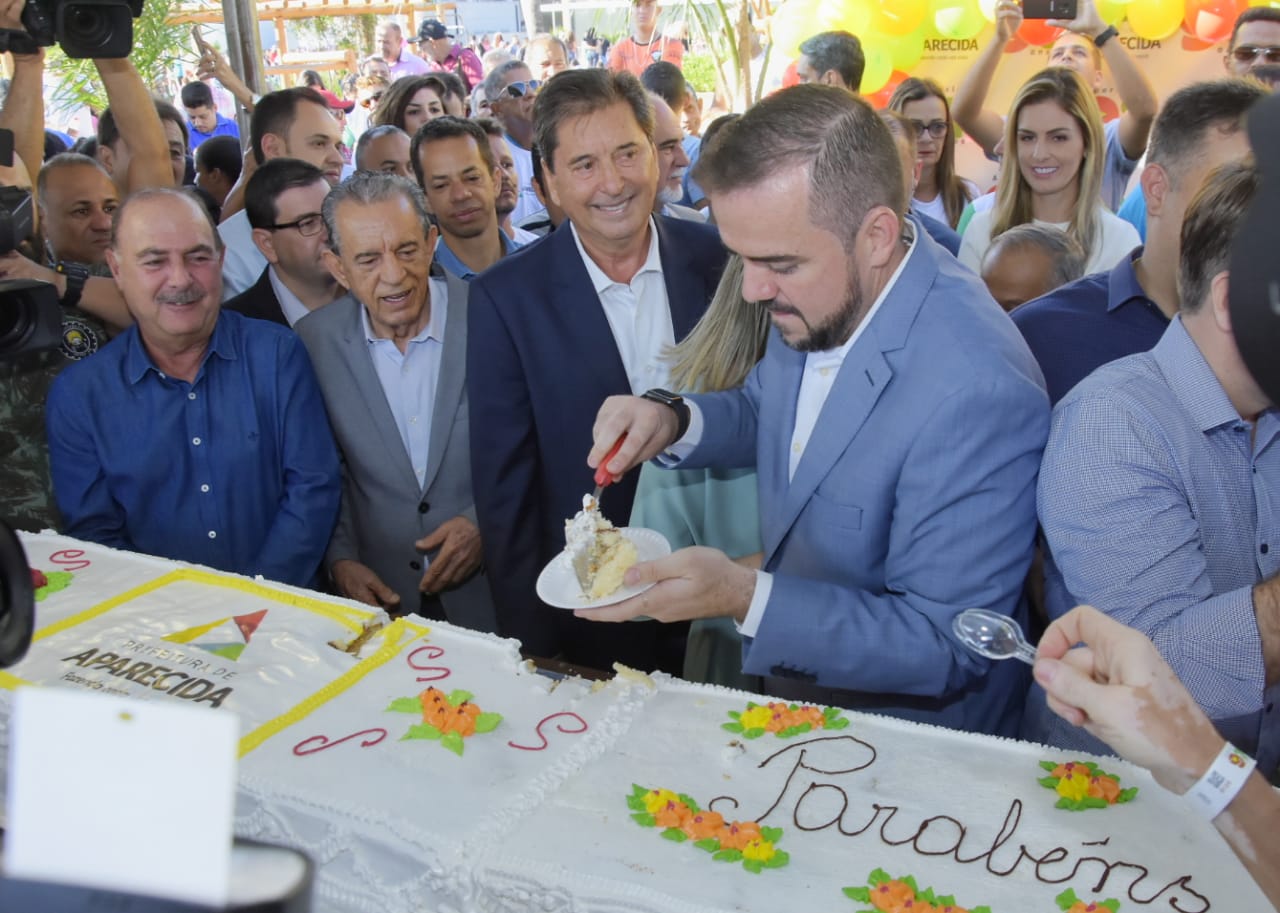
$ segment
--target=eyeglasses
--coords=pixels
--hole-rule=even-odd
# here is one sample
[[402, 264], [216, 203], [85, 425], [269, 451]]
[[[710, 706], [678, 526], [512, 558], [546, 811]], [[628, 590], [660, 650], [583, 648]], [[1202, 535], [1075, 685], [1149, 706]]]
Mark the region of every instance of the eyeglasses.
[[943, 120], [937, 120], [927, 123], [918, 120], [912, 119], [910, 123], [917, 136], [923, 138], [926, 133], [935, 140], [943, 138], [949, 130], [949, 126], [947, 122]]
[[535, 93], [541, 84], [539, 80], [529, 80], [512, 82], [505, 87], [506, 94], [514, 98], [520, 98]]
[[1266, 64], [1280, 64], [1280, 46], [1270, 46], [1262, 47], [1250, 45], [1242, 45], [1232, 50], [1232, 55], [1237, 62], [1244, 64], [1252, 63], [1257, 60], [1259, 56], [1265, 56]]
[[380, 101], [383, 95], [382, 91], [361, 99], [361, 104], [363, 107], [370, 108], [376, 106]]
[[288, 229], [296, 229], [303, 237], [313, 237], [322, 231], [325, 227], [322, 215], [318, 213], [310, 213], [288, 223], [275, 224], [268, 226], [268, 230], [277, 231]]

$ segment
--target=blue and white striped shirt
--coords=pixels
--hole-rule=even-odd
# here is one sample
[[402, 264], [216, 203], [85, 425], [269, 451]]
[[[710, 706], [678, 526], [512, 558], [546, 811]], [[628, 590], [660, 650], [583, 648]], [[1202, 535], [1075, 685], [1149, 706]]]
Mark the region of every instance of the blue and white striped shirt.
[[[1280, 735], [1271, 706], [1280, 689], [1266, 689], [1262, 651], [1251, 588], [1280, 571], [1280, 410], [1262, 412], [1255, 426], [1241, 418], [1180, 319], [1174, 319], [1152, 351], [1127, 357], [1100, 368], [1064, 397], [1055, 410], [1039, 479], [1038, 511], [1046, 541], [1046, 603], [1052, 619], [1079, 603], [1090, 603], [1148, 636], [1227, 739], [1246, 751], [1258, 753], [1259, 768], [1270, 773], [1280, 760]], [[1051, 714], [1037, 686], [1028, 703], [1023, 734], [1051, 744], [1105, 751], [1100, 743]]]

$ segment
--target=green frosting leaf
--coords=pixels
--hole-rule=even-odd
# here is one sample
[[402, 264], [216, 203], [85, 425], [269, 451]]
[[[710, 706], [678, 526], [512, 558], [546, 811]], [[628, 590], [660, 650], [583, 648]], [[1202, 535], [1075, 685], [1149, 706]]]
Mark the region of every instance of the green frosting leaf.
[[883, 869], [877, 868], [870, 873], [866, 882], [873, 887], [886, 882], [893, 880], [891, 876]]
[[735, 721], [740, 719], [741, 715], [738, 711], [728, 711], [728, 716], [735, 720]]
[[855, 901], [864, 902], [870, 902], [870, 893], [869, 889], [863, 886], [856, 886], [852, 887], [847, 887], [843, 888], [844, 895]]
[[695, 814], [701, 812], [701, 809], [693, 798], [683, 793], [678, 793], [677, 797], [680, 802], [686, 806], [689, 810]]
[[846, 718], [842, 717], [838, 717], [829, 721], [826, 728], [839, 730], [846, 728], [850, 725], [850, 721]]
[[1051, 761], [1040, 761], [1039, 766], [1044, 770], [1052, 772], [1052, 771], [1056, 770], [1059, 765], [1058, 763]]
[[400, 740], [414, 740], [418, 739], [435, 740], [440, 739], [442, 735], [441, 731], [433, 725], [425, 723], [412, 725], [408, 731]]
[[647, 812], [647, 808], [642, 797], [633, 794], [627, 797], [627, 804], [629, 809], [636, 812]]
[[1051, 789], [1055, 789], [1060, 781], [1060, 778], [1054, 777], [1039, 778], [1037, 782], [1044, 787]]
[[713, 855], [714, 860], [724, 862], [736, 862], [743, 859], [743, 855], [740, 850], [732, 849], [722, 849]]
[[774, 854], [765, 864], [765, 868], [777, 868], [785, 866], [789, 863], [789, 853], [781, 850], [775, 850]]
[[447, 700], [451, 706], [456, 707], [465, 702], [472, 700], [474, 696], [471, 692], [459, 689], [449, 693]]
[[761, 706], [754, 702], [748, 701], [747, 706], [748, 710]]
[[922, 891], [917, 892], [917, 897], [931, 904], [936, 904], [937, 899], [932, 888], [930, 887]]
[[502, 720], [502, 716], [495, 712], [482, 712], [475, 718], [475, 733], [486, 733], [492, 731], [499, 725]]
[[1117, 803], [1125, 803], [1133, 800], [1136, 796], [1138, 792], [1138, 787], [1130, 787], [1121, 791], [1117, 799]]
[[687, 841], [688, 837], [681, 829], [672, 827], [664, 829], [660, 835], [665, 839], [673, 841], [678, 843]]
[[743, 733], [744, 728], [740, 722], [729, 722], [721, 725], [721, 729], [734, 733]]
[[74, 576], [71, 572], [61, 571], [50, 571], [44, 574], [47, 582], [44, 587], [37, 588], [34, 593], [36, 601], [42, 601], [48, 596], [67, 588], [70, 584]]
[[1114, 899], [1108, 899], [1098, 903], [1098, 906], [1105, 908], [1113, 913], [1117, 913], [1121, 903]]
[[421, 715], [423, 711], [421, 702], [417, 698], [405, 697], [393, 699], [384, 712], [403, 712]]
[[1109, 804], [1105, 799], [1097, 797], [1086, 797], [1080, 801], [1083, 808], [1107, 808]]
[[945, 908], [949, 906], [953, 907], [957, 905], [953, 895], [944, 895], [936, 898], [934, 903]]
[[761, 838], [770, 843], [775, 844], [781, 840], [783, 833], [782, 828], [770, 827], [761, 827]]
[[745, 859], [741, 862], [745, 870], [754, 874], [760, 874], [763, 870], [764, 864], [758, 860], [749, 859]]
[[918, 885], [913, 876], [908, 875], [900, 880], [913, 890], [912, 891], [917, 894], [921, 893]]
[[767, 731], [763, 728], [759, 727], [754, 727], [756, 728], [746, 729], [743, 733], [744, 737], [750, 739], [756, 739], [763, 735]]
[[1068, 888], [1056, 897], [1055, 901], [1062, 911], [1068, 910], [1076, 903], [1078, 899], [1073, 889]]
[[631, 815], [631, 818], [637, 823], [645, 827], [652, 827], [656, 826], [656, 820], [654, 816], [646, 812], [647, 813], [639, 813]]
[[698, 848], [713, 853], [720, 850], [720, 843], [718, 839], [714, 838], [705, 838], [695, 842], [693, 845]]
[[443, 735], [441, 739], [441, 746], [461, 757], [464, 752], [464, 745], [462, 736], [456, 732], [450, 732]]
[[990, 906], [982, 906], [971, 908], [970, 913], [991, 913]]

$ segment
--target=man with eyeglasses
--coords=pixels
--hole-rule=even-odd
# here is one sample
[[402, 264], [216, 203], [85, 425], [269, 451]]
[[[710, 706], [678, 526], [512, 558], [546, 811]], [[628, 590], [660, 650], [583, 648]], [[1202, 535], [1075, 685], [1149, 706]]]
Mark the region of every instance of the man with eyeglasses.
[[222, 245], [204, 206], [182, 190], [155, 188], [130, 194], [116, 211], [108, 260], [135, 323], [95, 355], [65, 369], [51, 387], [46, 412], [54, 492], [67, 534], [96, 543], [301, 586], [313, 585], [338, 512], [341, 480], [337, 453], [317, 383], [303, 344], [291, 331], [220, 308]]
[[252, 175], [246, 187], [246, 211], [255, 245], [269, 264], [253, 286], [225, 303], [224, 307], [251, 317], [292, 327], [310, 312], [331, 303], [341, 291], [324, 263], [323, 252], [328, 244], [320, 209], [331, 188], [322, 172], [315, 166], [297, 159], [281, 158], [267, 162]]
[[1231, 74], [1241, 76], [1248, 75], [1256, 68], [1268, 65], [1280, 65], [1280, 9], [1269, 7], [1249, 7], [1237, 18], [1223, 63]]
[[533, 189], [533, 174], [531, 152], [534, 139], [533, 107], [540, 83], [534, 79], [529, 66], [520, 61], [509, 61], [494, 69], [485, 80], [485, 90], [492, 113], [504, 127], [519, 177], [519, 193], [512, 219], [515, 224], [542, 208]]
[[[1117, 40], [1117, 28], [1106, 24], [1097, 11], [1093, 0], [1079, 0], [1075, 20], [1047, 20], [1048, 24], [1065, 30], [1052, 44], [1047, 65], [1065, 67], [1076, 71], [1095, 92], [1102, 88], [1104, 60], [1110, 72], [1123, 113], [1105, 125], [1106, 144], [1102, 195], [1103, 203], [1114, 211], [1120, 206], [1129, 180], [1146, 148], [1149, 134], [1160, 106], [1151, 83], [1121, 41]], [[1021, 0], [998, 0], [996, 7], [996, 38], [983, 48], [957, 88], [951, 109], [953, 119], [993, 160], [1004, 133], [1004, 115], [983, 107], [999, 65], [1023, 21]], [[989, 208], [994, 202], [994, 196], [975, 201], [975, 208]]]
[[[341, 151], [342, 129], [322, 96], [312, 88], [296, 87], [268, 93], [259, 100], [251, 116], [250, 129], [252, 151], [258, 167], [273, 159], [287, 157], [303, 160], [317, 167], [331, 187], [338, 184], [346, 165]], [[223, 219], [217, 230], [226, 248], [223, 266], [223, 295], [228, 299], [250, 288], [261, 276], [269, 263], [255, 244], [247, 212], [243, 209]]]

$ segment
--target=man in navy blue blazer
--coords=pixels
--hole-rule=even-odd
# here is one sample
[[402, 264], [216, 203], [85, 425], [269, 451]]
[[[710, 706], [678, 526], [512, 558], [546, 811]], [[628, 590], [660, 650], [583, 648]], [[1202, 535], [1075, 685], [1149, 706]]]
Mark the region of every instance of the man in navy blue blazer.
[[656, 403], [635, 397], [612, 398], [601, 409], [588, 464], [597, 465], [621, 432], [629, 437], [607, 468], [615, 473], [660, 454], [667, 465], [757, 468], [764, 556], [761, 570], [742, 567], [717, 550], [695, 547], [630, 569], [627, 581], [657, 585], [628, 601], [589, 614], [605, 622], [641, 615], [667, 620], [726, 615], [739, 622], [745, 639], [744, 672], [766, 676], [766, 690], [783, 698], [861, 709], [978, 732], [1016, 735], [1027, 680], [1018, 663], [993, 663], [968, 652], [952, 635], [952, 619], [966, 607], [983, 607], [1027, 620], [1022, 591], [1036, 531], [1035, 484], [1050, 417], [1040, 370], [1019, 334], [979, 281], [904, 214], [906, 199], [900, 162], [888, 129], [866, 102], [838, 88], [803, 84], [766, 98], [724, 131], [702, 154], [695, 179], [707, 191], [725, 243], [744, 260], [743, 297], [766, 306], [775, 324], [763, 358], [741, 389]]
[[[613, 662], [679, 671], [683, 634], [652, 622], [618, 627], [596, 626], [540, 602], [534, 589], [539, 572], [564, 546], [564, 521], [581, 509], [582, 497], [594, 489], [593, 472], [585, 462], [600, 401], [613, 394], [639, 393], [665, 384], [664, 348], [683, 338], [700, 318], [717, 285], [727, 255], [713, 227], [652, 215], [659, 177], [651, 108], [642, 85], [631, 74], [596, 69], [566, 71], [549, 80], [535, 103], [536, 143], [542, 154], [550, 197], [568, 213], [568, 227], [502, 260], [473, 281], [470, 292], [467, 370], [473, 475], [477, 514], [501, 633], [521, 639], [528, 653], [607, 670]], [[606, 489], [600, 508], [617, 526], [628, 524], [637, 478], [632, 473]]]

